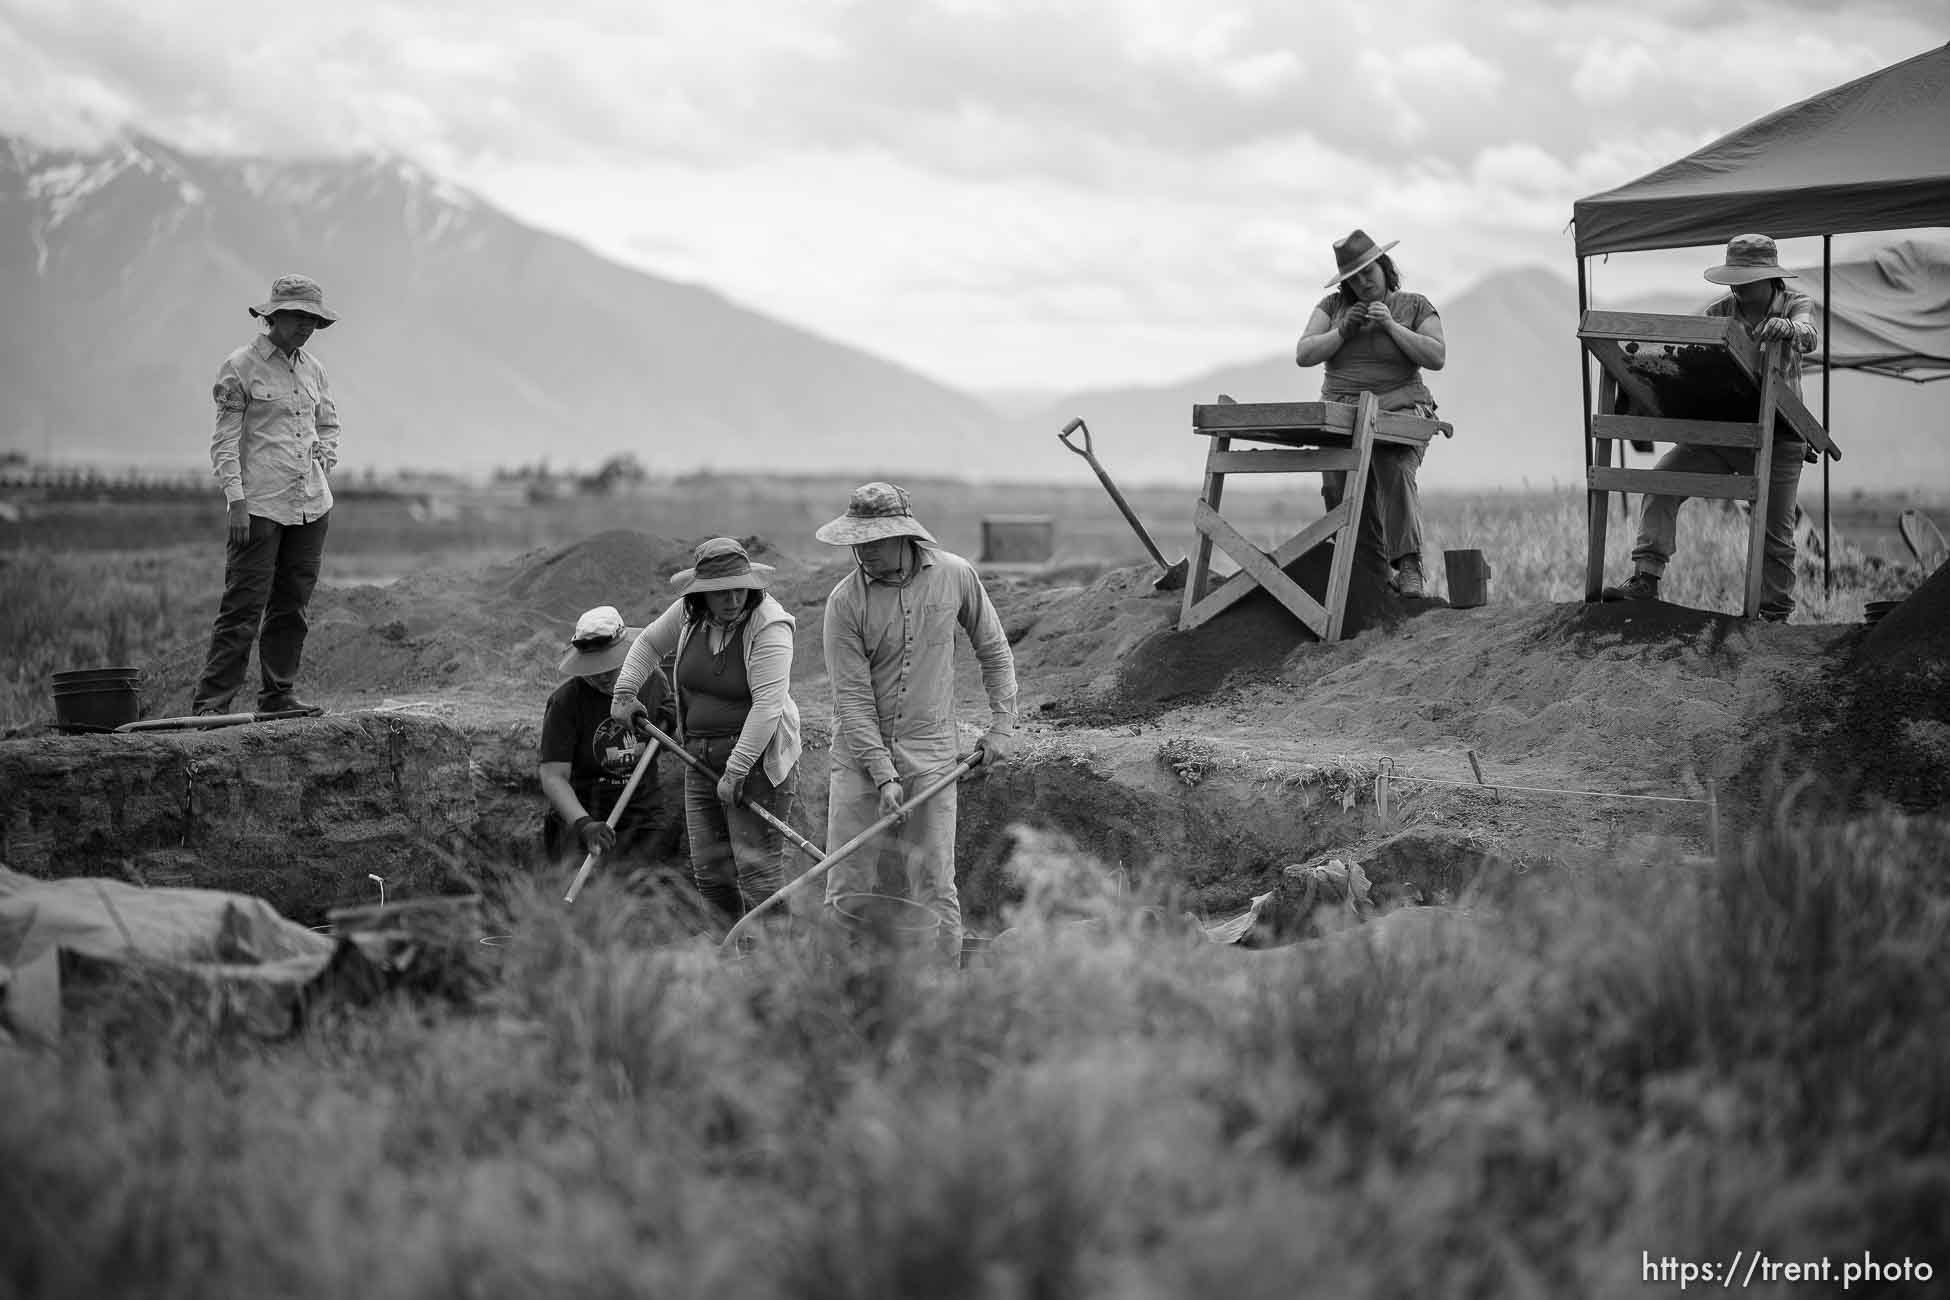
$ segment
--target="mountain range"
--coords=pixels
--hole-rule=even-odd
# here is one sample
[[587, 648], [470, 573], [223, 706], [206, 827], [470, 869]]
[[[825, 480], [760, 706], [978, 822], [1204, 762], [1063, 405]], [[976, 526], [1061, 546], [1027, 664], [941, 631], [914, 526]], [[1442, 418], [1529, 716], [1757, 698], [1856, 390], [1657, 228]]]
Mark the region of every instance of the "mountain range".
[[[1224, 392], [1241, 401], [1302, 400], [1317, 395], [1321, 372], [1294, 367], [1287, 338], [1266, 355], [1155, 386], [1087, 390], [1041, 401], [1032, 393], [971, 395], [887, 360], [767, 316], [711, 290], [613, 263], [570, 239], [531, 227], [413, 163], [397, 159], [278, 161], [197, 156], [136, 136], [91, 153], [42, 149], [20, 139], [0, 141], [0, 448], [60, 462], [173, 469], [206, 465], [211, 383], [220, 359], [255, 330], [245, 311], [276, 275], [298, 269], [319, 279], [345, 321], [312, 345], [331, 374], [345, 427], [345, 466], [477, 473], [544, 460], [559, 467], [587, 467], [627, 452], [652, 471], [816, 471], [1012, 480], [1089, 475], [1054, 438], [1070, 417], [1087, 418], [1104, 465], [1121, 484], [1197, 484], [1206, 444], [1189, 433], [1189, 406]], [[1565, 274], [1534, 266], [1500, 272], [1439, 303], [1450, 344], [1449, 366], [1429, 379], [1457, 436], [1432, 448], [1423, 478], [1427, 490], [1577, 483], [1582, 477], [1576, 290]], [[1832, 422], [1846, 454], [1835, 482], [1875, 490], [1941, 486], [1950, 475], [1950, 430], [1940, 389], [1845, 373], [1837, 377]], [[1702, 293], [1601, 304], [1627, 310], [1696, 311], [1711, 294]], [[1295, 335], [1314, 298], [1296, 297]]]

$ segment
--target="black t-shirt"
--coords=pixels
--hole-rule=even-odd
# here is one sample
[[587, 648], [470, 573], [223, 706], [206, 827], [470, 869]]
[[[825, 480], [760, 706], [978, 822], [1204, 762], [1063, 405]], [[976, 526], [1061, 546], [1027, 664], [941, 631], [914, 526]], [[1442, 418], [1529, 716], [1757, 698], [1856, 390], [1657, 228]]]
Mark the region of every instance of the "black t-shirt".
[[[539, 762], [569, 762], [569, 783], [590, 815], [604, 818], [628, 781], [645, 743], [629, 733], [628, 728], [610, 718], [611, 696], [574, 677], [555, 689], [546, 703], [539, 750]], [[676, 726], [668, 683], [661, 671], [653, 671], [637, 694], [650, 711], [652, 721], [668, 733]], [[660, 757], [652, 762], [631, 801], [631, 810], [654, 807], [658, 797], [656, 770]]]

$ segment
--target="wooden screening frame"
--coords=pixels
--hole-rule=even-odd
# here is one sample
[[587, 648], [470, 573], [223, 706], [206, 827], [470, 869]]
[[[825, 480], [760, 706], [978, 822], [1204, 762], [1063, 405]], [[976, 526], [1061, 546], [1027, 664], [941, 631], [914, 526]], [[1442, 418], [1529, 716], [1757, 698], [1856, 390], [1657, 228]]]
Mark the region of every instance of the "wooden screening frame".
[[[1423, 446], [1437, 433], [1453, 435], [1449, 423], [1398, 413], [1380, 413], [1373, 394], [1363, 394], [1358, 404], [1321, 401], [1290, 403], [1237, 403], [1227, 399], [1193, 406], [1192, 432], [1209, 440], [1203, 488], [1193, 516], [1197, 537], [1178, 626], [1186, 632], [1211, 620], [1256, 589], [1264, 589], [1325, 642], [1341, 639], [1361, 510], [1376, 441]], [[1319, 473], [1338, 470], [1350, 473], [1342, 502], [1268, 553], [1260, 550], [1221, 515], [1225, 477], [1241, 473]], [[1328, 539], [1335, 543], [1325, 601], [1317, 600], [1283, 572], [1292, 562]], [[1210, 562], [1215, 545], [1240, 566], [1238, 573], [1213, 586]], [[1270, 446], [1234, 450], [1235, 440]]]
[[[1770, 478], [1765, 467], [1777, 418], [1824, 455], [1840, 460], [1840, 449], [1786, 381], [1789, 341], [1756, 344], [1734, 318], [1589, 310], [1581, 318], [1579, 335], [1583, 352], [1598, 362], [1601, 371], [1596, 410], [1586, 412], [1588, 537], [1586, 601], [1602, 599], [1609, 496], [1612, 491], [1747, 501], [1752, 508], [1742, 610], [1751, 619], [1759, 610]], [[1724, 351], [1759, 394], [1753, 421], [1704, 420], [1666, 415], [1650, 385], [1633, 370], [1625, 347], [1632, 343], [1716, 348]], [[1751, 449], [1755, 458], [1754, 471], [1744, 474], [1696, 474], [1613, 466], [1613, 444], [1623, 441], [1648, 441]], [[1632, 408], [1629, 414], [1617, 413], [1621, 394]]]

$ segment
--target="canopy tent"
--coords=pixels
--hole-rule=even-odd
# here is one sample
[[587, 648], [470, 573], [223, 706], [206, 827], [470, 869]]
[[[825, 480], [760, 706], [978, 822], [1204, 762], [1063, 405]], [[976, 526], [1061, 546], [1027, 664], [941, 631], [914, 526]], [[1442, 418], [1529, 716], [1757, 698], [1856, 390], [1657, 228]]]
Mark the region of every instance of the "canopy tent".
[[1946, 45], [1778, 110], [1632, 182], [1574, 203], [1575, 246], [1580, 258], [1597, 254], [1717, 244], [1742, 231], [1762, 231], [1778, 239], [1865, 231], [1950, 226], [1950, 45]]
[[[1940, 258], [1874, 256], [1855, 280], [1868, 296], [1848, 299], [1855, 316], [1836, 332], [1836, 296], [1829, 240], [1834, 234], [1950, 226], [1950, 43], [1778, 110], [1624, 186], [1576, 201], [1573, 216], [1581, 318], [1589, 300], [1585, 260], [1592, 255], [1716, 244], [1749, 230], [1779, 238], [1823, 237], [1824, 377], [1831, 368], [1851, 365], [1869, 372], [1925, 379], [1950, 366], [1950, 334], [1941, 283], [1920, 298], [1903, 297], [1902, 286], [1941, 271]], [[1822, 459], [1824, 589], [1829, 586], [1829, 461]], [[1590, 463], [1590, 370], [1585, 365], [1586, 455]], [[1821, 423], [1828, 427], [1830, 383], [1823, 382]]]

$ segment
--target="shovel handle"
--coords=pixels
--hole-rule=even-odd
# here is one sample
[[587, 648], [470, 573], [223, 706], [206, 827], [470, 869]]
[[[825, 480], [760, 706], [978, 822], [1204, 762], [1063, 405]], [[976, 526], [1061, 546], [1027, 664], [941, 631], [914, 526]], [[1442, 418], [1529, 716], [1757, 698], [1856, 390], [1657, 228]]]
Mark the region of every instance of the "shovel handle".
[[[1084, 420], [1080, 416], [1069, 421], [1058, 434], [1059, 440], [1072, 452], [1090, 459], [1094, 468], [1095, 464], [1094, 452], [1090, 433]], [[1070, 436], [1080, 430], [1082, 432], [1083, 446], [1079, 447], [1070, 441]]]
[[[606, 824], [614, 830], [660, 746], [660, 742], [653, 739], [639, 758], [625, 786], [605, 820]], [[564, 898], [564, 903], [573, 903], [591, 872], [600, 855], [596, 853], [587, 853]]]
[[721, 950], [733, 949], [738, 938], [749, 929], [760, 915], [778, 905], [827, 873], [831, 868], [888, 827], [960, 780], [982, 762], [983, 752], [978, 750], [894, 811], [875, 822], [748, 912], [733, 926], [720, 945]]
[[[825, 851], [801, 835], [783, 820], [758, 803], [741, 803], [742, 806], [779, 831], [800, 850], [815, 860], [822, 859]], [[647, 719], [641, 719], [638, 724], [646, 729], [650, 736], [679, 757], [684, 763], [704, 776], [715, 785], [721, 778], [721, 774], [715, 772]]]
[[[1085, 458], [1118, 509], [1160, 569], [1169, 571], [1171, 566], [1133, 510], [1094, 454], [1087, 425], [1081, 417], [1071, 420], [1058, 435], [1066, 447]], [[1069, 441], [1069, 435], [1079, 429], [1083, 432], [1084, 446], [1080, 449]]]

